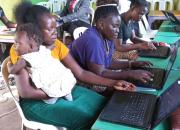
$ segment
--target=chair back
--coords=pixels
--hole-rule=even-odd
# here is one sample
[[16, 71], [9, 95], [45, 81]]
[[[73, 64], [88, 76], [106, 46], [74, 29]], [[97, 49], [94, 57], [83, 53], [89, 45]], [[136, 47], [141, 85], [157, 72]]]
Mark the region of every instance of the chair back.
[[144, 24], [146, 30], [151, 30], [151, 28], [146, 17], [146, 15], [143, 15], [142, 18], [142, 20]]
[[73, 33], [74, 40], [75, 39], [76, 39], [80, 37], [88, 28], [86, 27], [79, 27], [75, 29]]
[[52, 12], [56, 13], [57, 11], [59, 15], [60, 12], [61, 13], [65, 6], [66, 6], [67, 0], [50, 0], [48, 1], [52, 3]]
[[27, 117], [25, 117], [21, 107], [19, 103], [19, 99], [18, 99], [16, 95], [15, 97], [14, 91], [13, 93], [9, 84], [8, 77], [9, 77], [9, 73], [7, 68], [7, 64], [10, 60], [10, 57], [7, 57], [3, 62], [1, 68], [2, 75], [5, 82], [6, 87], [8, 88], [12, 96], [18, 110], [21, 118], [22, 120], [22, 126], [23, 128], [21, 129], [26, 130], [24, 129], [28, 128], [36, 130], [65, 130], [65, 128], [59, 127], [58, 127], [51, 125], [46, 124], [33, 121], [30, 121], [25, 118]]
[[139, 22], [139, 33], [142, 35], [146, 34], [146, 29], [141, 19]]

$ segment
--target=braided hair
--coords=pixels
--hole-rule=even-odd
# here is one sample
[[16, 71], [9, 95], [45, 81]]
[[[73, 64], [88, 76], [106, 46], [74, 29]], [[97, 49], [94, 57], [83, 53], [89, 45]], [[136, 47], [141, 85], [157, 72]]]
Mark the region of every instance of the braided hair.
[[118, 15], [116, 16], [121, 15], [119, 13], [116, 5], [107, 5], [109, 4], [105, 5], [98, 6], [96, 10], [95, 11], [93, 24], [96, 24], [99, 19], [109, 17], [107, 16], [114, 15]]
[[130, 0], [131, 2], [130, 7], [135, 7], [140, 6], [147, 7], [149, 10], [150, 4], [148, 1], [144, 0]]

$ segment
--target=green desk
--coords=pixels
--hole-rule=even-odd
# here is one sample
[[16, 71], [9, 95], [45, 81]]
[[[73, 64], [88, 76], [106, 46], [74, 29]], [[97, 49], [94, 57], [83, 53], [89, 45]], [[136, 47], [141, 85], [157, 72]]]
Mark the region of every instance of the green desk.
[[176, 24], [175, 26], [172, 22], [168, 21], [164, 21], [160, 27], [156, 35], [158, 36], [162, 36], [175, 37], [180, 37], [180, 32], [177, 32], [175, 29]]
[[[114, 123], [112, 123], [104, 121], [98, 119], [94, 124], [91, 129], [92, 130], [141, 130], [137, 128], [129, 127], [127, 126]], [[159, 95], [166, 90], [169, 86], [170, 85], [180, 77], [180, 73], [178, 76], [177, 71], [171, 71], [165, 84], [163, 88], [164, 89], [160, 91], [156, 91], [159, 93], [156, 95]], [[169, 119], [166, 119], [155, 128], [153, 129], [156, 130], [170, 130], [170, 126]]]
[[[108, 121], [103, 121], [99, 119], [97, 119], [95, 123], [93, 125], [91, 129], [92, 130], [139, 130], [138, 128], [128, 127], [128, 126], [115, 123], [107, 122]], [[180, 69], [179, 71], [175, 70], [171, 70], [168, 76], [168, 78], [164, 85], [162, 90], [158, 90], [154, 92], [150, 92], [152, 93], [159, 96], [162, 93], [175, 81], [179, 78], [180, 78]], [[142, 58], [142, 57], [138, 59], [140, 60], [151, 61], [155, 67], [162, 68], [166, 68], [168, 64], [170, 57], [166, 59], [150, 58]], [[155, 39], [156, 41], [161, 40], [159, 41], [170, 43], [170, 44], [175, 42], [176, 41], [180, 38], [180, 35], [179, 37], [175, 37], [159, 36], [157, 35]], [[170, 130], [170, 123], [169, 119], [167, 119], [163, 121], [153, 130]], [[180, 49], [179, 47], [176, 59], [172, 68], [175, 69], [179, 68], [180, 66]], [[170, 41], [174, 41], [172, 42], [167, 42], [167, 38]]]

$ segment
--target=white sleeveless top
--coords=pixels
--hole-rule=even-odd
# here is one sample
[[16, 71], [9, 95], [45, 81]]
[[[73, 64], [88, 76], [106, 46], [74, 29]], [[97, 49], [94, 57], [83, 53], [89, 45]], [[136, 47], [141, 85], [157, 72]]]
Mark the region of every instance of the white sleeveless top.
[[31, 71], [30, 76], [32, 79], [37, 88], [41, 88], [49, 97], [62, 97], [67, 95], [70, 94], [72, 89], [76, 83], [76, 80], [70, 69], [66, 68], [59, 60], [52, 57], [51, 55], [51, 51], [45, 47], [44, 46], [40, 46], [40, 48], [38, 52], [34, 52], [27, 54], [22, 55], [22, 59], [23, 58], [30, 63], [31, 66], [30, 71]]

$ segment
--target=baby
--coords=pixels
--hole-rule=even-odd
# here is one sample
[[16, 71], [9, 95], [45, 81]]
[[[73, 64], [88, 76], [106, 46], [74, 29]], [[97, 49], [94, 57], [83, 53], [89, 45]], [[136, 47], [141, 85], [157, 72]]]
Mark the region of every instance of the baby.
[[42, 37], [38, 27], [30, 23], [26, 24], [24, 24], [17, 27], [15, 43], [15, 49], [20, 58], [16, 64], [12, 65], [13, 64], [8, 64], [8, 71], [13, 74], [17, 74], [19, 70], [25, 67], [28, 69], [31, 78], [36, 87], [41, 89], [51, 98], [47, 100], [43, 100], [47, 103], [52, 104], [56, 102], [56, 101], [59, 97], [63, 97], [68, 100], [71, 101], [73, 100], [71, 93], [71, 92], [73, 88], [76, 83], [76, 80], [74, 76], [71, 71], [64, 66], [59, 60], [52, 57], [50, 49], [48, 49], [40, 44], [44, 41], [42, 41]]

